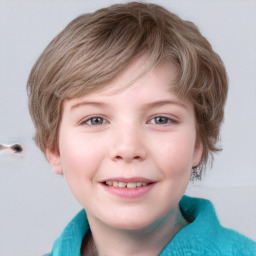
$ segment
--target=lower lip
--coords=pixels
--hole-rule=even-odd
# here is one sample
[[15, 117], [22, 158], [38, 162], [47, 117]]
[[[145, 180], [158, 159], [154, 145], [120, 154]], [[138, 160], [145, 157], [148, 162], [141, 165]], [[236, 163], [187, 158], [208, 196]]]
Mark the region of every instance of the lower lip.
[[132, 199], [138, 198], [143, 196], [147, 193], [154, 187], [155, 183], [152, 183], [146, 186], [143, 186], [135, 188], [122, 188], [110, 186], [103, 184], [102, 184], [105, 190], [110, 193], [119, 197], [125, 198]]

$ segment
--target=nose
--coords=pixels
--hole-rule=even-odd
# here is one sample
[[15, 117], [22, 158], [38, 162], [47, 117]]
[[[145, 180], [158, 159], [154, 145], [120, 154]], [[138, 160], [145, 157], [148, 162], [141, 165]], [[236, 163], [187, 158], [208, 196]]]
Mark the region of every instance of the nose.
[[130, 125], [129, 127], [121, 128], [115, 130], [112, 135], [111, 144], [111, 148], [109, 152], [110, 156], [110, 158], [114, 161], [123, 161], [128, 163], [134, 161], [141, 161], [145, 159], [147, 154], [146, 145], [145, 141], [143, 137], [142, 131], [139, 129]]

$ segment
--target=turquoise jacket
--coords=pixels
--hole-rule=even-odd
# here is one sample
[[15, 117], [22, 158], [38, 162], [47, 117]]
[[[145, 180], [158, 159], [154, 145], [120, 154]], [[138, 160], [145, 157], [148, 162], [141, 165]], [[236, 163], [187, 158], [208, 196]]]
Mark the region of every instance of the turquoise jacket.
[[[250, 239], [233, 230], [222, 227], [218, 220], [213, 206], [210, 201], [204, 199], [192, 198], [184, 195], [180, 202], [180, 208], [184, 217], [192, 222], [180, 230], [161, 252], [159, 256], [232, 256], [256, 256], [256, 243]], [[87, 219], [85, 211], [81, 210], [68, 225], [58, 239], [55, 241], [52, 252], [47, 256], [80, 256], [81, 245], [84, 237], [90, 228]]]

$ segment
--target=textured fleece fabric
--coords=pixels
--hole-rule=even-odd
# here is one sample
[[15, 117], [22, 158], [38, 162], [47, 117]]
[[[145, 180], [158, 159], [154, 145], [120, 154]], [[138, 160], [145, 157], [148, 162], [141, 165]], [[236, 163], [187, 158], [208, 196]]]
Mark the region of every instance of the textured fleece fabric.
[[[183, 196], [180, 202], [180, 208], [184, 217], [191, 222], [191, 223], [182, 228], [166, 246], [159, 255], [162, 256], [243, 256], [256, 256], [256, 243], [250, 239], [233, 230], [222, 227], [217, 218], [213, 205], [208, 200]], [[83, 239], [86, 234], [90, 229], [87, 219], [85, 211], [81, 210], [68, 225], [60, 236], [55, 242], [52, 251], [48, 256], [81, 256], [81, 247]]]

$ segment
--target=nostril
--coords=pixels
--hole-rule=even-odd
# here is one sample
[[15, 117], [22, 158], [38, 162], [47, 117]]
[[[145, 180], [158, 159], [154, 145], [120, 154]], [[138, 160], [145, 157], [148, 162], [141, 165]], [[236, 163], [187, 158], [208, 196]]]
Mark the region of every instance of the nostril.
[[136, 161], [140, 161], [145, 159], [147, 154], [146, 155], [146, 150], [142, 143], [140, 144], [135, 144], [134, 142], [134, 146], [131, 142], [127, 141], [129, 142], [121, 142], [117, 144], [112, 146], [109, 152], [109, 157], [114, 161], [123, 161], [127, 162]]
[[139, 161], [143, 160], [143, 157], [139, 156], [134, 156], [134, 157], [126, 155], [122, 156], [118, 155], [113, 158], [111, 159], [118, 162], [121, 161], [129, 162], [134, 161]]

